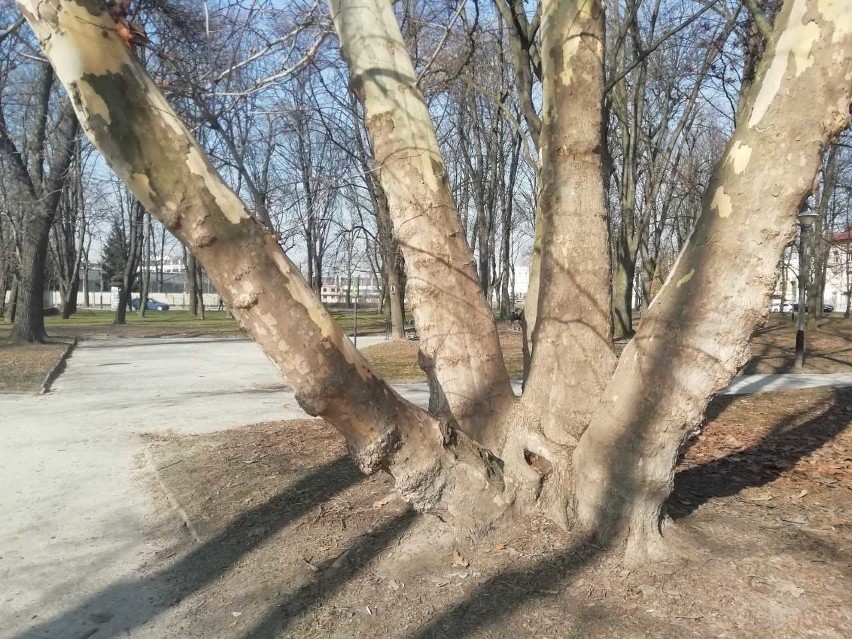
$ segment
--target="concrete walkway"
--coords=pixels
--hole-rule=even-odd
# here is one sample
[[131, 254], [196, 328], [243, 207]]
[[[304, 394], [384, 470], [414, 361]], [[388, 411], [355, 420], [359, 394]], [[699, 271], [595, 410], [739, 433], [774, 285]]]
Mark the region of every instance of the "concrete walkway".
[[[170, 636], [158, 627], [157, 615], [166, 606], [155, 583], [141, 597], [138, 589], [115, 587], [146, 574], [166, 530], [176, 539], [181, 531], [173, 514], [153, 507], [149, 471], [144, 463], [142, 434], [174, 431], [184, 434], [211, 432], [263, 421], [298, 418], [305, 416], [277, 371], [252, 341], [233, 339], [124, 339], [81, 342], [49, 395], [0, 397], [0, 637], [54, 637], [63, 639]], [[768, 375], [740, 377], [727, 392], [733, 394], [823, 386], [852, 385], [852, 374], [783, 376]], [[402, 384], [397, 389], [410, 400], [425, 406], [429, 399], [426, 384]], [[376, 342], [378, 338], [359, 338], [361, 348]]]
[[727, 395], [738, 395], [777, 391], [811, 389], [825, 387], [845, 387], [852, 386], [852, 373], [809, 374], [768, 374], [748, 375], [737, 377], [733, 382], [723, 393]]

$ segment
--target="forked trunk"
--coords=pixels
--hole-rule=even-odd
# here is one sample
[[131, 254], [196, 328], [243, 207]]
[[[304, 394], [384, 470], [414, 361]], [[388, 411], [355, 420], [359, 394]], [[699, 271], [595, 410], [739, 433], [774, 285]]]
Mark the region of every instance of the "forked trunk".
[[[509, 501], [498, 467], [484, 449], [449, 425], [408, 402], [376, 376], [281, 249], [277, 236], [251, 214], [214, 171], [212, 164], [120, 37], [106, 8], [83, 0], [21, 0], [19, 6], [39, 37], [43, 49], [70, 94], [83, 127], [109, 163], [147, 211], [151, 212], [196, 256], [240, 322], [292, 385], [298, 402], [308, 414], [323, 417], [343, 434], [355, 461], [365, 473], [385, 469], [394, 476], [399, 492], [418, 509], [436, 509], [469, 526], [478, 526], [504, 511]], [[69, 57], [69, 52], [87, 53]]]

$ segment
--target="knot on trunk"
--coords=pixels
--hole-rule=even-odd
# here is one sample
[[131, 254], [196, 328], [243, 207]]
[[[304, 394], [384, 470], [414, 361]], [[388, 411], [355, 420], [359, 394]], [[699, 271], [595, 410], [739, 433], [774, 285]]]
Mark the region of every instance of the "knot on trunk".
[[[259, 294], [256, 290], [248, 294], [241, 294], [234, 299], [233, 306], [238, 309], [243, 310], [249, 309], [257, 305], [259, 298]], [[309, 414], [314, 414], [309, 412]]]
[[[309, 415], [313, 417], [320, 417], [326, 412], [329, 402], [329, 398], [324, 390], [320, 389], [315, 391], [297, 392], [295, 398], [300, 407]], [[245, 308], [240, 306], [235, 303], [238, 308]]]

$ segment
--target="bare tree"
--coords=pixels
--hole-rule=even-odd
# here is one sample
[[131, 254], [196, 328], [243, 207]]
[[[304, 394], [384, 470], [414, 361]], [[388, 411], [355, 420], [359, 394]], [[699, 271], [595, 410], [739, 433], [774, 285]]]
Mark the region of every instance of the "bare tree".
[[0, 102], [0, 149], [13, 182], [16, 196], [20, 201], [24, 216], [18, 238], [20, 265], [17, 280], [17, 300], [12, 335], [14, 339], [27, 342], [44, 341], [47, 336], [44, 324], [43, 305], [45, 285], [45, 272], [50, 232], [59, 207], [64, 186], [73, 155], [74, 140], [77, 136], [78, 126], [69, 102], [55, 108], [53, 97], [54, 72], [48, 63], [41, 63], [36, 71], [32, 126], [26, 137], [28, 143], [26, 151], [22, 150], [7, 122], [4, 105]]

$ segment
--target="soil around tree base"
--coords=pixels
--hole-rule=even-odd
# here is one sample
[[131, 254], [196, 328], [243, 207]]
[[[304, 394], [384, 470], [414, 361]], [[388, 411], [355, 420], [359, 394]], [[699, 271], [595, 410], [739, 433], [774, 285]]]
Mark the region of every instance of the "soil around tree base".
[[71, 341], [52, 340], [46, 343], [19, 343], [9, 340], [0, 340], [0, 393], [36, 393], [42, 390], [47, 381], [47, 377], [61, 362], [71, 345]]
[[616, 554], [572, 538], [544, 519], [532, 518], [511, 529], [498, 530], [477, 544], [456, 541], [436, 518], [414, 514], [393, 492], [391, 480], [381, 473], [364, 478], [350, 462], [337, 435], [320, 421], [308, 420], [258, 425], [203, 436], [151, 438], [148, 445], [159, 472], [203, 540], [162, 561], [155, 577], [167, 584], [176, 603], [160, 621], [171, 635], [186, 637], [679, 637], [845, 638], [852, 623], [850, 499], [852, 495], [852, 389], [785, 392], [717, 400], [711, 407], [705, 432], [686, 452], [669, 507], [685, 552], [671, 561], [634, 570], [625, 569]]

